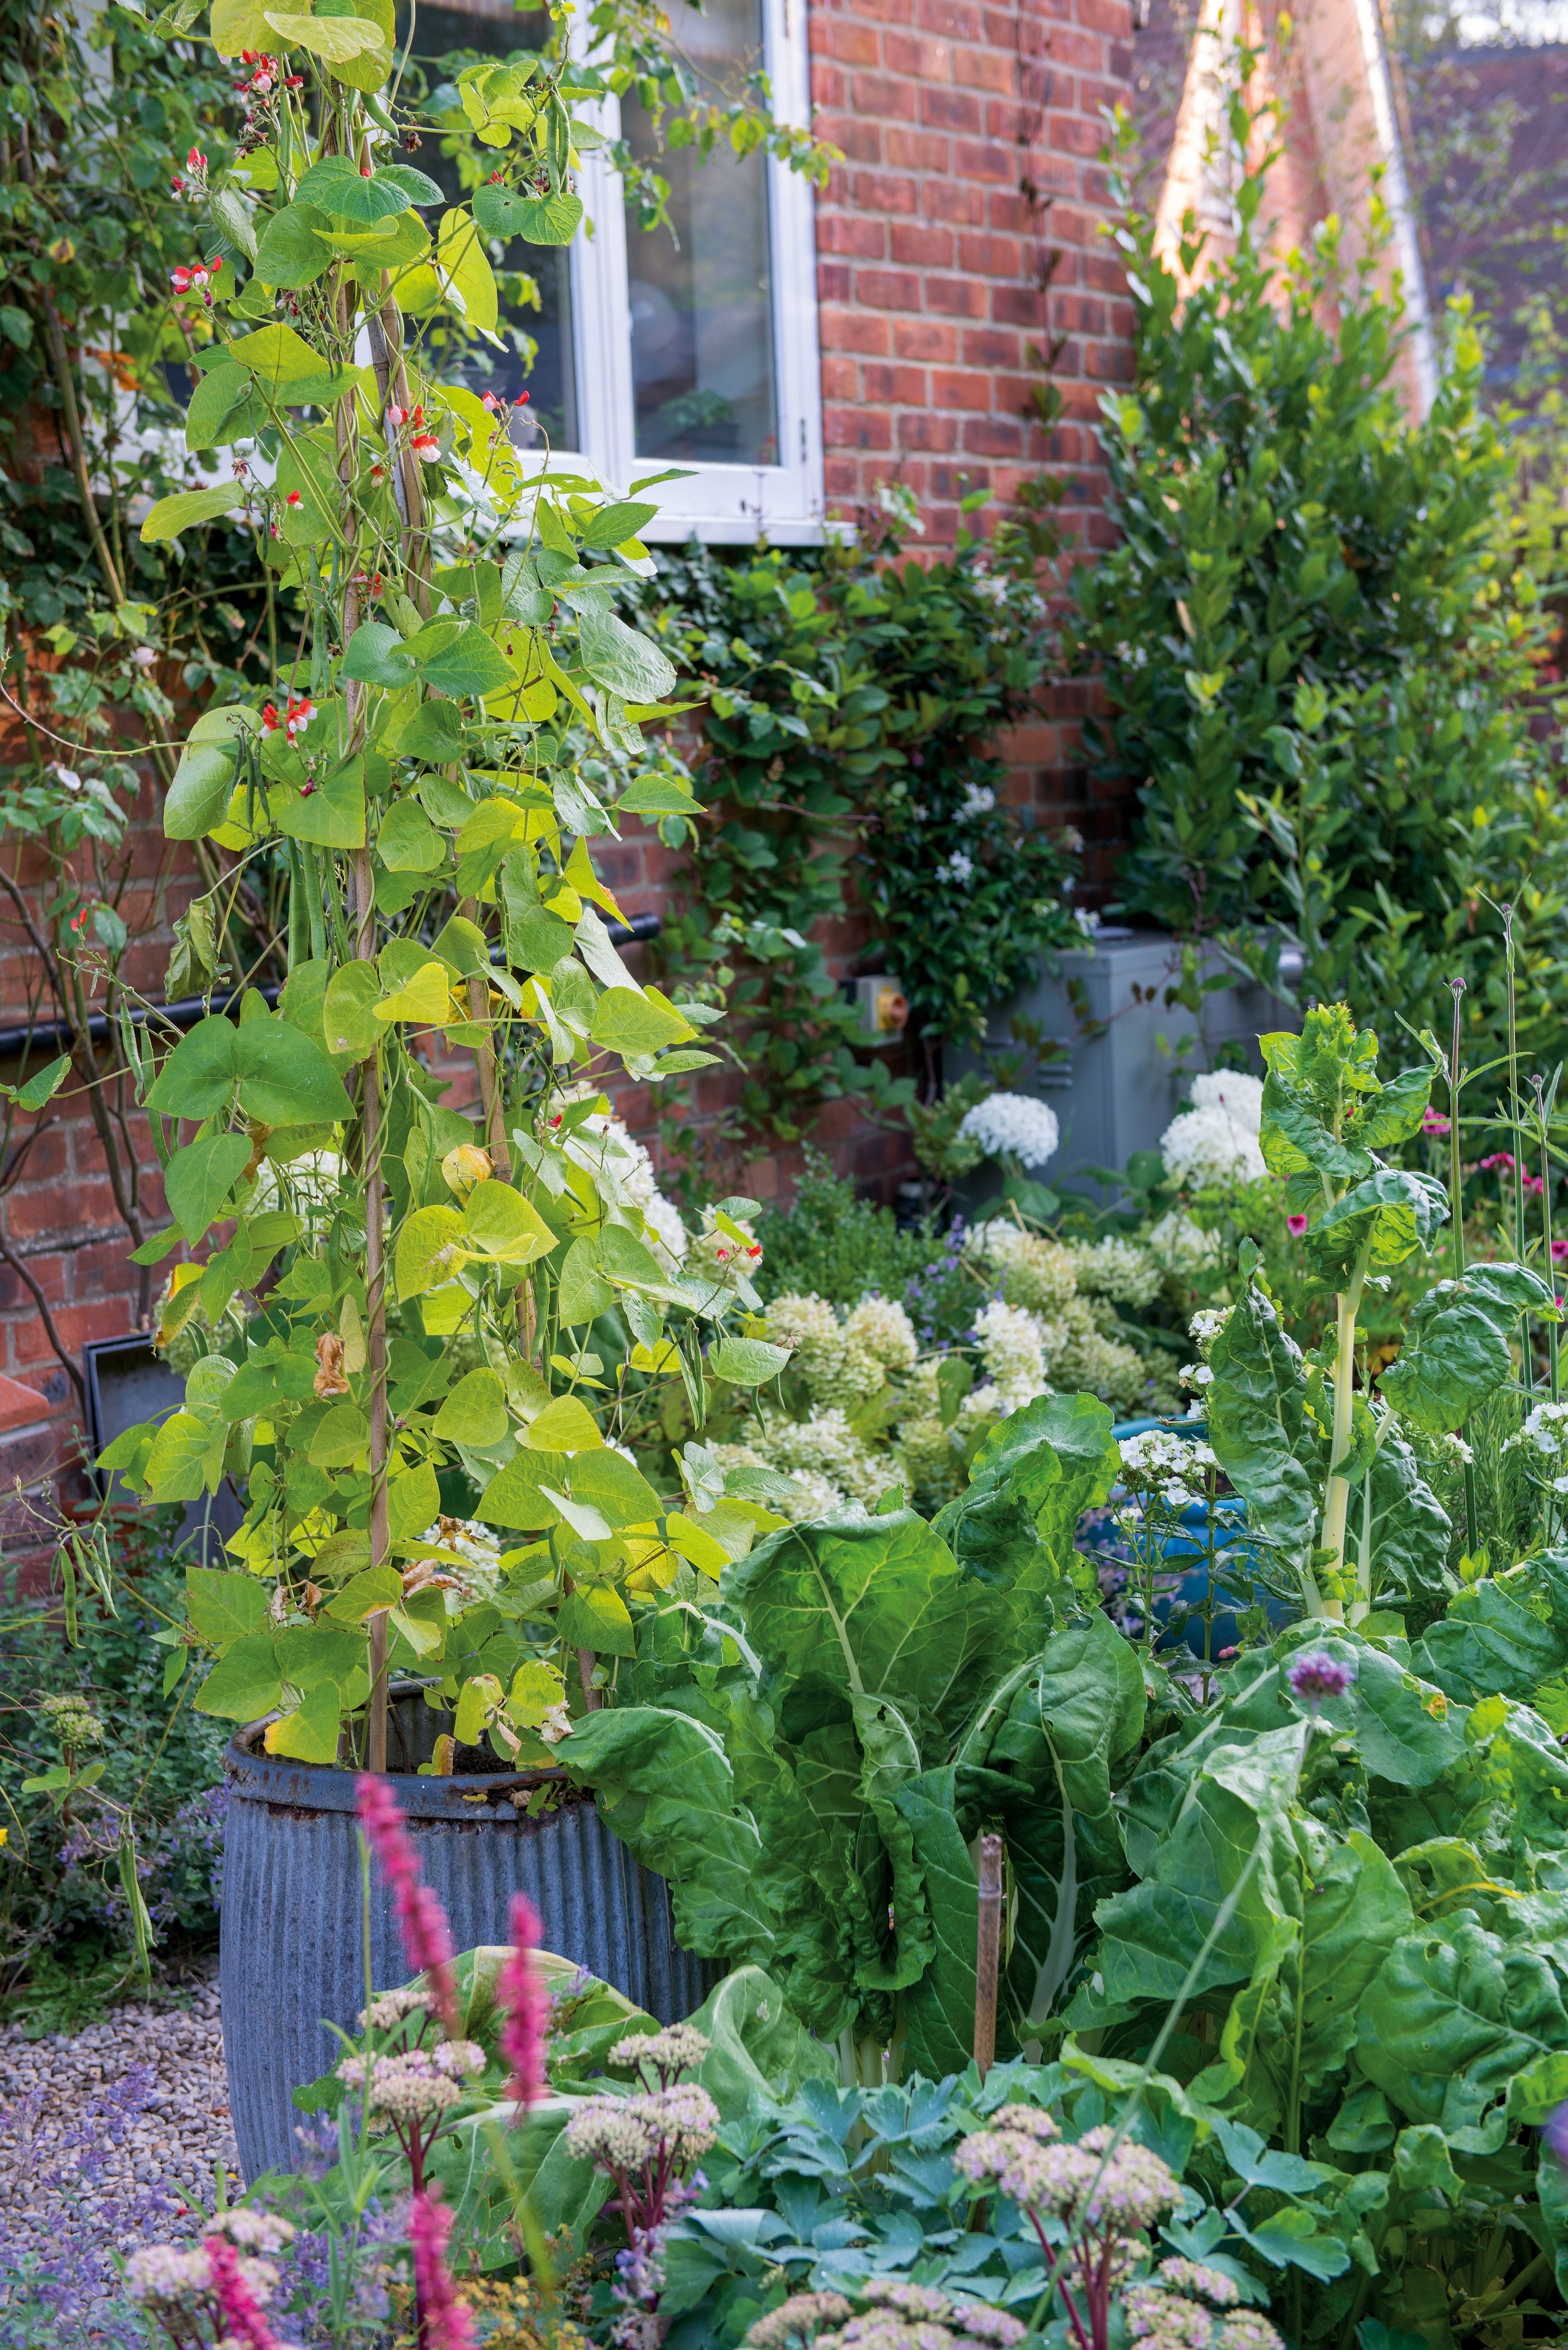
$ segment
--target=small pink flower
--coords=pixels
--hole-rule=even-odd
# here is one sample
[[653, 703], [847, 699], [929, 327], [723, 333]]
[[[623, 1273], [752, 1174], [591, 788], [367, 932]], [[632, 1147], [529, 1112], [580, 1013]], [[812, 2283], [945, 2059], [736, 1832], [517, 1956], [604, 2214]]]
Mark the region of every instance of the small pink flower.
[[422, 2350], [472, 2350], [475, 2340], [471, 2314], [457, 2300], [446, 2254], [452, 2217], [443, 2206], [439, 2181], [413, 2198], [408, 2228], [413, 2253]]
[[496, 1990], [497, 2000], [506, 2012], [500, 2036], [500, 2053], [512, 2070], [507, 2094], [524, 2108], [546, 2095], [545, 2048], [549, 2004], [548, 1991], [533, 1955], [542, 1937], [542, 1923], [526, 1894], [516, 1892], [512, 1898], [510, 1919], [512, 1949], [499, 1974]]
[[1484, 1158], [1478, 1162], [1479, 1171], [1497, 1170], [1510, 1173], [1513, 1170], [1515, 1163], [1512, 1154], [1505, 1151], [1500, 1151]]
[[1287, 1230], [1294, 1236], [1299, 1237], [1307, 1231], [1308, 1220], [1305, 1215], [1288, 1215], [1285, 1219]]
[[1429, 1106], [1423, 1112], [1421, 1131], [1426, 1135], [1436, 1136], [1447, 1135], [1450, 1129], [1450, 1120]]
[[1521, 1177], [1521, 1187], [1525, 1192], [1535, 1197], [1542, 1197], [1544, 1191], [1544, 1181], [1542, 1176], [1526, 1174]]
[[1556, 1239], [1552, 1242], [1552, 1257], [1554, 1263], [1560, 1263], [1568, 1259], [1568, 1240]]

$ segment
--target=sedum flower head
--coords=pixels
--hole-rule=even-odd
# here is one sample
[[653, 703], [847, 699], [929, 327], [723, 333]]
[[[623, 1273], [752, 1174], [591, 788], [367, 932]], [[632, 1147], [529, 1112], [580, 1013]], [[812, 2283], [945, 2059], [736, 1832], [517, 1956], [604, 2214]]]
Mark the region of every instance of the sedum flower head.
[[614, 2044], [610, 2052], [611, 2063], [635, 2068], [646, 2064], [669, 2076], [700, 2064], [711, 2051], [711, 2042], [690, 2022], [680, 2022], [650, 2034], [631, 2034]]
[[279, 2252], [292, 2241], [296, 2232], [294, 2223], [278, 2214], [241, 2206], [216, 2212], [202, 2224], [203, 2237], [222, 2235], [239, 2251], [264, 2254]]
[[1226, 2310], [1240, 2301], [1240, 2289], [1230, 2276], [1210, 2266], [1181, 2256], [1172, 2256], [1159, 2263], [1158, 2277], [1172, 2292], [1200, 2295], [1216, 2307]]
[[793, 2295], [751, 2325], [744, 2338], [751, 2350], [803, 2350], [824, 2327], [846, 2320], [853, 2314], [851, 2303], [836, 2292], [809, 2292]]
[[683, 2168], [712, 2145], [720, 2124], [719, 2111], [709, 2093], [697, 2083], [685, 2083], [622, 2099], [601, 2097], [580, 2108], [568, 2121], [565, 2134], [566, 2151], [576, 2158], [586, 2159], [614, 2175], [632, 2170], [659, 2158], [676, 2168]]
[[1150, 2150], [1130, 2141], [1118, 2147], [1102, 2171], [1102, 2158], [1112, 2134], [1106, 2126], [1090, 2131], [1076, 2144], [1051, 2141], [1020, 2128], [1004, 2126], [974, 2133], [955, 2151], [954, 2167], [977, 2184], [995, 2187], [1017, 2202], [1038, 2210], [1051, 2210], [1069, 2225], [1110, 2223], [1127, 2234], [1147, 2229], [1180, 2199], [1169, 2168]]
[[369, 2089], [369, 2108], [372, 2116], [406, 2124], [430, 2120], [460, 2100], [463, 2077], [483, 2070], [483, 2053], [472, 2042], [452, 2042], [431, 2050], [419, 2048], [367, 2058], [357, 2054], [343, 2059], [337, 2067], [337, 2075], [353, 2089]]
[[409, 1985], [376, 1995], [368, 2009], [358, 2012], [358, 2025], [359, 2031], [389, 2032], [413, 2013], [424, 2012], [431, 2004], [431, 1993], [416, 1986]]

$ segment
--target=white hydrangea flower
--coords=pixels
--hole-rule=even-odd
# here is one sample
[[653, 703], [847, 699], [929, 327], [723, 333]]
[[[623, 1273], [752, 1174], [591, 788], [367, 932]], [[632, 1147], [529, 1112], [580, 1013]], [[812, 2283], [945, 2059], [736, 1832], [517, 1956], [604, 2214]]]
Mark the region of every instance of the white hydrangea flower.
[[974, 1326], [984, 1367], [1002, 1398], [1005, 1412], [1012, 1413], [1047, 1391], [1044, 1332], [1038, 1315], [995, 1300], [976, 1315]]
[[805, 1378], [814, 1404], [825, 1409], [849, 1408], [879, 1391], [886, 1380], [884, 1363], [867, 1343], [862, 1332], [840, 1322], [834, 1307], [815, 1294], [805, 1296], [787, 1293], [772, 1302], [767, 1310], [767, 1334], [771, 1342], [794, 1349], [795, 1366]]
[[1060, 1131], [1056, 1116], [1048, 1105], [1033, 1097], [1009, 1092], [999, 1092], [971, 1108], [961, 1121], [960, 1133], [979, 1143], [989, 1157], [1012, 1157], [1025, 1169], [1045, 1166], [1059, 1148]]
[[1144, 1399], [1148, 1386], [1149, 1371], [1137, 1349], [1125, 1341], [1108, 1336], [1093, 1328], [1068, 1328], [1064, 1345], [1049, 1357], [1050, 1375], [1058, 1391], [1091, 1392], [1105, 1401], [1129, 1412]]
[[964, 1237], [965, 1256], [984, 1265], [996, 1278], [1005, 1303], [1049, 1315], [1059, 1310], [1076, 1294], [1076, 1277], [1069, 1251], [1054, 1242], [1029, 1232], [1010, 1218], [996, 1218], [975, 1223]]
[[1195, 1108], [1221, 1107], [1232, 1122], [1255, 1137], [1261, 1132], [1263, 1079], [1248, 1073], [1225, 1070], [1199, 1074], [1192, 1080], [1189, 1107]]
[[1180, 1211], [1171, 1210], [1138, 1236], [1168, 1274], [1188, 1280], [1220, 1264], [1223, 1250], [1218, 1235], [1205, 1230]]
[[[617, 1203], [639, 1210], [657, 1240], [678, 1263], [687, 1255], [688, 1237], [678, 1210], [659, 1191], [650, 1152], [632, 1137], [622, 1120], [609, 1112], [592, 1114], [563, 1144], [568, 1155], [591, 1172], [597, 1185]], [[567, 1101], [582, 1098], [586, 1088], [576, 1087], [562, 1097]]]
[[770, 1503], [770, 1507], [794, 1523], [806, 1523], [846, 1513], [859, 1517], [866, 1514], [862, 1505], [854, 1502], [829, 1479], [812, 1470], [790, 1471], [791, 1492]]
[[1147, 1248], [1122, 1235], [1110, 1235], [1095, 1242], [1068, 1243], [1066, 1246], [1079, 1289], [1137, 1308], [1147, 1307], [1158, 1297], [1165, 1281], [1164, 1270]]
[[857, 1343], [887, 1370], [907, 1371], [913, 1367], [919, 1349], [914, 1328], [902, 1304], [873, 1293], [863, 1298], [850, 1312], [844, 1328], [846, 1339]]
[[1168, 1178], [1182, 1188], [1229, 1190], [1266, 1176], [1267, 1170], [1256, 1135], [1230, 1115], [1225, 1107], [1216, 1104], [1182, 1112], [1168, 1127], [1159, 1145]]
[[801, 1423], [778, 1417], [768, 1421], [763, 1442], [769, 1464], [804, 1482], [807, 1476], [817, 1478], [835, 1489], [840, 1498], [872, 1508], [896, 1479], [886, 1454], [874, 1455], [853, 1430], [842, 1408], [816, 1411], [809, 1420]]

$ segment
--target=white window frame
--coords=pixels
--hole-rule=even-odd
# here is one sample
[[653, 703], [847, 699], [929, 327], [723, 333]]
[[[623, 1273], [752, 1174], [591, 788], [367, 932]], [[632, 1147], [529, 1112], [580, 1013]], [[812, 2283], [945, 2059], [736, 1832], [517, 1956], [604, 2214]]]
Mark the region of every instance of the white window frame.
[[[768, 155], [768, 208], [779, 462], [773, 465], [691, 462], [685, 479], [661, 483], [655, 494], [660, 513], [641, 535], [649, 542], [748, 543], [763, 534], [777, 544], [817, 544], [825, 537], [821, 393], [813, 192], [808, 180]], [[622, 491], [680, 461], [636, 457], [628, 251], [628, 227], [620, 182], [603, 154], [586, 155], [578, 186], [595, 234], [579, 234], [570, 249], [573, 357], [580, 448], [556, 454]], [[765, 62], [776, 119], [804, 128], [810, 120], [805, 0], [762, 0]], [[597, 125], [611, 139], [619, 135], [619, 102], [610, 99], [598, 113]]]

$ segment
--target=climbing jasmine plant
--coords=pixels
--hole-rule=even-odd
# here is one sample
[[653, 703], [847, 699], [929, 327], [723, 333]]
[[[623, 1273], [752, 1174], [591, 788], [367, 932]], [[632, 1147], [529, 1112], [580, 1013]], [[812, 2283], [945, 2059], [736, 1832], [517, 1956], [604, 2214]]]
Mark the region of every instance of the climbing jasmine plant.
[[[183, 747], [163, 812], [169, 837], [288, 862], [287, 980], [275, 1010], [253, 990], [234, 1018], [212, 1014], [160, 1058], [125, 1024], [174, 1221], [138, 1253], [142, 1263], [205, 1249], [173, 1270], [160, 1335], [202, 1339], [179, 1411], [119, 1439], [104, 1459], [157, 1502], [199, 1501], [229, 1478], [245, 1503], [226, 1565], [191, 1568], [188, 1639], [218, 1656], [197, 1702], [242, 1721], [273, 1711], [270, 1752], [385, 1769], [389, 1678], [414, 1668], [444, 1679], [461, 1740], [536, 1760], [633, 1649], [633, 1615], [748, 1546], [770, 1480], [698, 1459], [678, 1508], [652, 1487], [629, 1449], [650, 1389], [679, 1378], [700, 1427], [712, 1379], [756, 1386], [788, 1357], [746, 1332], [745, 1238], [724, 1209], [710, 1278], [685, 1269], [680, 1237], [645, 1221], [641, 1158], [604, 1114], [612, 1074], [657, 1088], [712, 1059], [700, 1032], [716, 1014], [639, 983], [610, 936], [619, 910], [587, 847], [629, 816], [690, 820], [698, 804], [680, 781], [638, 771], [641, 723], [670, 715], [675, 668], [612, 608], [615, 582], [649, 566], [637, 534], [656, 510], [514, 447], [505, 404], [436, 379], [431, 333], [494, 334], [493, 250], [513, 239], [564, 245], [583, 218], [574, 176], [585, 144], [566, 67], [524, 54], [459, 77], [496, 168], [458, 207], [404, 156], [389, 0], [285, 14], [251, 0], [214, 0], [210, 38], [239, 68], [247, 120], [234, 169], [196, 172], [209, 223], [174, 286], [194, 359], [188, 445], [233, 451], [231, 478], [158, 500], [140, 527], [153, 543], [238, 511], [298, 623], [268, 692], [206, 712]], [[573, 735], [616, 752], [628, 787], [607, 807], [566, 747]], [[488, 1535], [442, 1516], [442, 1478], [476, 1497]], [[420, 1044], [436, 1031], [472, 1073], [453, 1087]], [[159, 22], [182, 33], [197, 13], [181, 0]]]

